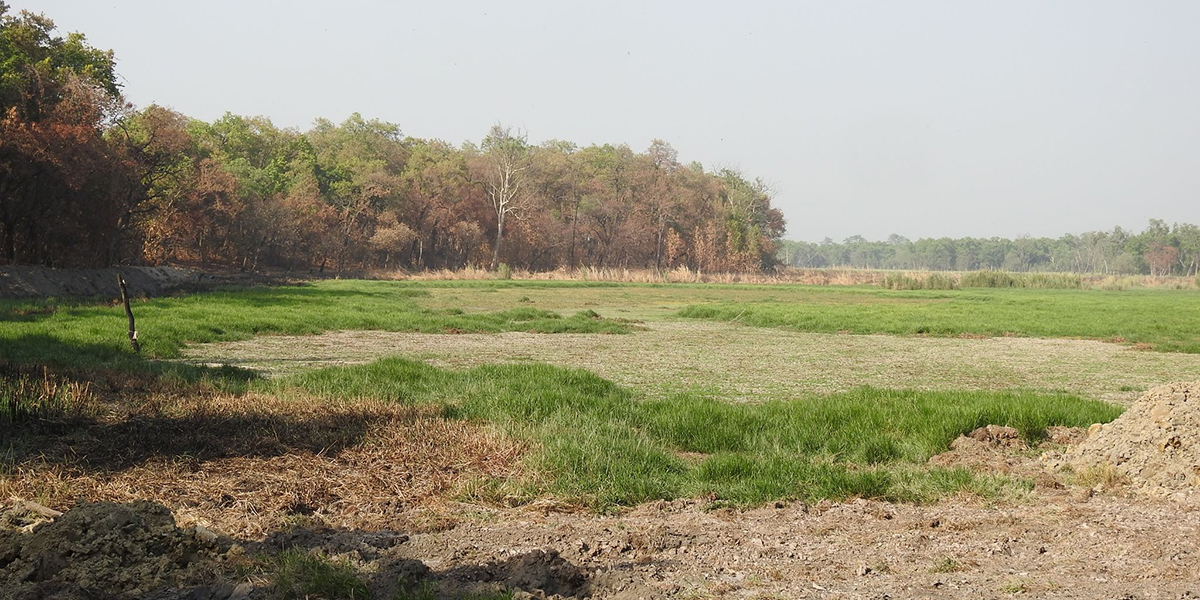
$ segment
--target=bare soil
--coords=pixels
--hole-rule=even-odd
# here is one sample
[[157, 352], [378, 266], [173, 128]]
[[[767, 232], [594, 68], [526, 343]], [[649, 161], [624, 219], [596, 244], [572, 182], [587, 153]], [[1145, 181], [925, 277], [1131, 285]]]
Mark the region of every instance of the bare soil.
[[[234, 543], [195, 529], [174, 527], [166, 510], [151, 504], [82, 506], [31, 533], [8, 533], [0, 537], [0, 581], [7, 597], [271, 598], [270, 581], [252, 574], [239, 576], [228, 568], [254, 555], [287, 547], [314, 549], [357, 564], [376, 598], [394, 595], [401, 580], [430, 582], [443, 598], [507, 588], [522, 597], [661, 598], [998, 598], [1021, 594], [1046, 598], [1200, 598], [1200, 506], [1079, 494], [1059, 490], [1013, 506], [987, 506], [965, 499], [929, 507], [866, 501], [810, 506], [794, 502], [746, 511], [709, 508], [704, 501], [658, 502], [613, 517], [557, 510], [551, 505], [506, 509], [445, 505], [457, 517], [439, 530], [367, 532], [337, 528], [295, 528], [259, 542]], [[203, 573], [225, 574], [200, 584]]]
[[1149, 494], [1191, 497], [1200, 496], [1200, 382], [1170, 384], [1154, 388], [1145, 394], [1117, 419], [1110, 423], [1093, 426], [1086, 440], [1070, 449], [1060, 461], [1080, 472], [1120, 479], [1138, 490]]
[[[223, 468], [243, 473], [211, 477], [227, 459], [213, 458], [187, 474], [146, 466], [90, 488], [84, 479], [62, 483], [90, 497], [122, 489], [130, 497], [149, 497], [175, 508], [177, 514], [154, 502], [79, 504], [53, 521], [14, 509], [0, 513], [0, 598], [198, 598], [216, 600], [275, 597], [264, 557], [294, 547], [354, 563], [376, 598], [387, 598], [422, 581], [442, 599], [508, 589], [521, 598], [910, 598], [1007, 597], [1021, 594], [1047, 598], [1200, 598], [1200, 504], [1194, 497], [1148, 498], [1116, 480], [1099, 485], [1047, 467], [1013, 429], [989, 425], [955, 441], [950, 450], [929, 460], [934, 464], [1004, 472], [1037, 480], [1027, 496], [991, 504], [969, 496], [922, 507], [864, 500], [810, 505], [788, 501], [750, 510], [729, 509], [704, 499], [649, 503], [617, 514], [596, 514], [548, 499], [509, 509], [494, 503], [461, 503], [408, 487], [439, 479], [431, 470], [485, 473], [486, 465], [469, 466], [462, 460], [497, 453], [497, 446], [456, 451], [480, 431], [449, 432], [418, 416], [383, 413], [372, 431], [393, 433], [380, 448], [401, 448], [366, 461], [334, 451], [324, 473], [295, 447], [262, 465], [244, 461]], [[1046, 444], [1082, 439], [1080, 430], [1057, 429]], [[281, 430], [280, 444], [295, 445], [300, 431]], [[324, 422], [329, 415], [306, 415], [306, 422]], [[229, 499], [205, 504], [205, 494]], [[314, 504], [305, 508], [293, 504], [300, 497]], [[232, 539], [218, 525], [237, 529]]]

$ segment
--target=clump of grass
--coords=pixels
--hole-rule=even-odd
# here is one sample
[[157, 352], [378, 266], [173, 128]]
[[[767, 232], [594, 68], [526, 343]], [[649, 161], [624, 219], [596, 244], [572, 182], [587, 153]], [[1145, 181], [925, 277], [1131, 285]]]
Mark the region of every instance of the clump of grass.
[[930, 570], [933, 573], [951, 573], [960, 570], [961, 566], [957, 561], [950, 557], [944, 557], [933, 564]]
[[1118, 471], [1112, 464], [1106, 463], [1102, 463], [1088, 467], [1084, 470], [1076, 475], [1075, 480], [1076, 484], [1086, 487], [1094, 487], [1099, 486], [1104, 489], [1113, 489], [1129, 483], [1129, 479]]
[[508, 280], [512, 279], [512, 271], [510, 267], [505, 263], [500, 263], [497, 267], [496, 274], [496, 278], [503, 280]]
[[402, 579], [399, 583], [398, 588], [393, 596], [392, 600], [436, 600], [436, 589], [432, 582], [428, 581], [421, 581], [414, 583]]
[[[403, 403], [439, 405], [445, 416], [492, 424], [512, 436], [531, 442], [530, 467], [544, 476], [542, 490], [599, 506], [634, 504], [650, 500], [713, 495], [736, 504], [750, 505], [777, 500], [864, 497], [921, 502], [964, 491], [988, 495], [1000, 494], [1013, 483], [959, 469], [929, 469], [924, 466], [929, 457], [945, 450], [954, 438], [986, 424], [1014, 426], [1028, 439], [1037, 439], [1049, 425], [1081, 426], [1113, 419], [1121, 412], [1118, 407], [1061, 394], [899, 391], [864, 388], [840, 394], [758, 404], [732, 404], [690, 393], [655, 399], [642, 397], [588, 372], [541, 365], [490, 365], [457, 372], [403, 359], [386, 359], [365, 365], [328, 368], [260, 384], [286, 396], [290, 390], [332, 398], [371, 398]], [[683, 456], [701, 456], [702, 460], [686, 460]]]
[[1020, 594], [1029, 592], [1030, 581], [1026, 579], [1014, 579], [1005, 583], [1000, 589], [1001, 592], [1008, 594]]
[[[415, 584], [402, 580], [399, 587], [393, 596], [391, 600], [435, 600], [437, 596], [436, 586], [431, 582], [426, 580]], [[512, 600], [515, 596], [513, 592], [508, 590], [496, 590], [491, 592], [473, 593], [457, 596], [462, 600]]]
[[24, 374], [0, 375], [0, 427], [36, 421], [61, 422], [73, 420], [95, 412], [96, 401], [88, 383], [64, 380], [50, 375], [44, 371], [40, 377]]
[[1079, 289], [1083, 287], [1083, 279], [1081, 275], [1070, 273], [1015, 273], [1003, 271], [986, 270], [965, 273], [960, 280], [960, 288], [1023, 288], [1046, 289]]
[[958, 287], [957, 281], [951, 276], [939, 273], [929, 273], [922, 276], [899, 273], [889, 273], [883, 279], [880, 286], [886, 289], [895, 290], [952, 290]]
[[359, 578], [357, 570], [347, 559], [334, 559], [323, 553], [317, 552], [308, 552], [294, 548], [279, 553], [272, 558], [275, 575], [275, 592], [285, 600], [297, 599], [320, 598], [328, 600], [365, 600], [371, 596], [365, 583]]

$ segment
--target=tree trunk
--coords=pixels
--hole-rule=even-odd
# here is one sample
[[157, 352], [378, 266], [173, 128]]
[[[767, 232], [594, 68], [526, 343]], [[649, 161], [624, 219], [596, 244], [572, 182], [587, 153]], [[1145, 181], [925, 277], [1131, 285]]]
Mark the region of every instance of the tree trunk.
[[496, 241], [491, 264], [491, 270], [496, 270], [498, 263], [501, 250], [504, 228], [505, 215], [502, 211], [499, 215]]

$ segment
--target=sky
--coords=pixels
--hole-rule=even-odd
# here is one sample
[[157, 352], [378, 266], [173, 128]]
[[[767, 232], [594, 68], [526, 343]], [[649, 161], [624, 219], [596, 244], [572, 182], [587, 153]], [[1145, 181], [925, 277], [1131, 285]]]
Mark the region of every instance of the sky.
[[566, 139], [581, 144], [624, 143], [641, 152], [657, 137], [673, 145], [684, 162], [699, 161], [708, 168], [732, 167], [769, 183], [788, 222], [787, 238], [814, 241], [851, 237], [1051, 236], [1120, 226], [1141, 230], [1152, 217], [1174, 222], [1200, 222], [1200, 1], [973, 1], [587, 2], [513, 0], [504, 2], [228, 0], [7, 0], [13, 8], [46, 13], [65, 31], [82, 31], [94, 46], [114, 49], [127, 98], [140, 107], [154, 102], [208, 121], [229, 112], [270, 117], [277, 125], [305, 129], [319, 116], [339, 122], [354, 112], [398, 124], [406, 135], [457, 142], [480, 140], [494, 123], [523, 128], [532, 140]]

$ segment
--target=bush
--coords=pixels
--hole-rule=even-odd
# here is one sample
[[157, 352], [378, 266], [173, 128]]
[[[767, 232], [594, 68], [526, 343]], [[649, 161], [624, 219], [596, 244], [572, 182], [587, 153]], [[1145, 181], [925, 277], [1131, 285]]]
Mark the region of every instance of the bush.
[[496, 273], [497, 279], [508, 280], [512, 279], [512, 272], [510, 267], [505, 263], [500, 263], [497, 268]]

